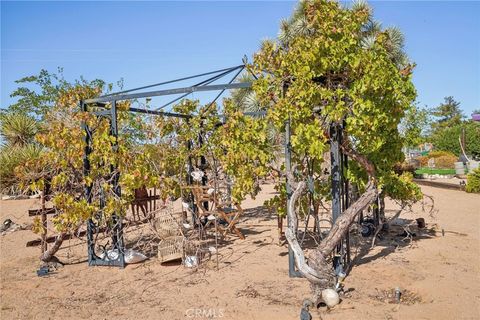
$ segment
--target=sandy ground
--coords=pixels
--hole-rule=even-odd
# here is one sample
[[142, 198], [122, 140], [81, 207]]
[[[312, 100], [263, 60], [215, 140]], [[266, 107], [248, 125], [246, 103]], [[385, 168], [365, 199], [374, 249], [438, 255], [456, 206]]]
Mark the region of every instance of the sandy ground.
[[[220, 270], [216, 270], [214, 261], [208, 262], [196, 272], [175, 263], [163, 265], [153, 258], [142, 264], [130, 265], [123, 269], [104, 267], [88, 267], [86, 262], [86, 244], [78, 240], [68, 241], [58, 256], [63, 260], [72, 262], [48, 277], [37, 277], [35, 272], [39, 265], [39, 247], [26, 248], [24, 243], [37, 237], [30, 230], [18, 231], [1, 236], [0, 273], [0, 319], [276, 319], [299, 319], [300, 306], [304, 298], [309, 297], [309, 287], [306, 279], [288, 278], [287, 247], [278, 245], [276, 218], [261, 208], [263, 201], [274, 193], [271, 186], [266, 186], [257, 200], [248, 200], [242, 205], [249, 210], [240, 226], [247, 238], [243, 241], [233, 238], [219, 250]], [[407, 222], [417, 217], [424, 217], [427, 223], [427, 231], [414, 230], [417, 234], [413, 241], [401, 241], [401, 237], [386, 237], [372, 250], [356, 250], [354, 265], [345, 283], [347, 292], [340, 305], [329, 311], [324, 306], [312, 312], [313, 319], [480, 319], [480, 196], [462, 192], [422, 186], [423, 191], [434, 198], [434, 215], [422, 210], [420, 205], [415, 206], [412, 212], [406, 212], [399, 221]], [[28, 223], [27, 209], [38, 208], [38, 200], [1, 201], [1, 221], [8, 217], [18, 223]], [[386, 296], [399, 286], [404, 293], [404, 303], [390, 304]], [[389, 201], [386, 212], [393, 214], [396, 206]]]

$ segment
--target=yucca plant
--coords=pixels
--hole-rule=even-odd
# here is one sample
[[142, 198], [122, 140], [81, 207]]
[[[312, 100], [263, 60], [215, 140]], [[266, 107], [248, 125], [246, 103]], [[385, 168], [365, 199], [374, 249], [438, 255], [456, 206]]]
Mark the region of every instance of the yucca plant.
[[22, 191], [22, 178], [30, 174], [29, 169], [33, 163], [39, 159], [42, 151], [42, 147], [34, 141], [35, 137], [39, 130], [39, 126], [37, 120], [31, 116], [21, 112], [5, 112], [0, 115], [0, 135], [2, 139], [2, 145], [0, 149], [0, 173], [1, 189], [2, 193], [16, 194]]
[[1, 192], [8, 194], [15, 194], [21, 192], [25, 187], [21, 181], [28, 180], [27, 176], [32, 174], [31, 169], [41, 156], [43, 148], [39, 145], [34, 143], [30, 143], [22, 146], [9, 146], [5, 145], [0, 148], [0, 164], [1, 162], [0, 170]]
[[[232, 94], [231, 96], [235, 105], [241, 107], [242, 111], [246, 112], [247, 111], [251, 112], [250, 108], [248, 106], [249, 104], [247, 100], [251, 98], [248, 98], [252, 95], [253, 91], [251, 88], [242, 88], [238, 89], [232, 90]], [[252, 76], [251, 75], [247, 73], [242, 73], [244, 74], [241, 74], [237, 81], [240, 82], [251, 82], [254, 80]]]
[[37, 120], [31, 116], [25, 113], [17, 112], [8, 112], [0, 115], [0, 134], [5, 145], [12, 147], [23, 146], [32, 142], [33, 142], [34, 138], [37, 133], [39, 128]]

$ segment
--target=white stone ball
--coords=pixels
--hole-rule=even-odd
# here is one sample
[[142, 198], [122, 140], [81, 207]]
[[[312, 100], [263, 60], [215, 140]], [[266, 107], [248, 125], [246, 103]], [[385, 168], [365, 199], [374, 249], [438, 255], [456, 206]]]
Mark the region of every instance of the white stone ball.
[[324, 289], [322, 292], [322, 298], [326, 305], [330, 308], [332, 308], [337, 305], [340, 301], [339, 295], [338, 294], [336, 290], [328, 288], [330, 289]]

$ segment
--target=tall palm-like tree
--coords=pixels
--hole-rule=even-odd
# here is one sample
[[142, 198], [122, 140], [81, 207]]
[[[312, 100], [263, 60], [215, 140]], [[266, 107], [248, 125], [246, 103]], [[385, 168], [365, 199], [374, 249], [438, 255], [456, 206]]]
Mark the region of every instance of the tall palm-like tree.
[[[235, 105], [237, 105], [242, 112], [249, 113], [255, 113], [263, 111], [266, 111], [266, 107], [262, 105], [254, 91], [250, 88], [243, 88], [239, 89], [233, 90], [231, 96]], [[273, 126], [269, 126], [267, 133], [268, 136], [273, 145], [278, 147], [282, 144], [284, 139], [284, 135]], [[239, 78], [238, 82], [252, 82], [255, 80], [252, 74], [244, 72]], [[252, 115], [253, 117], [260, 118], [265, 117], [262, 115]]]
[[305, 7], [308, 1], [299, 1], [291, 17], [287, 19], [283, 19], [280, 24], [280, 29], [277, 37], [279, 41], [283, 46], [288, 47], [289, 42], [293, 40], [296, 36], [307, 36], [313, 33], [315, 30], [310, 27], [308, 23], [307, 19], [305, 15]]
[[[368, 4], [366, 0], [355, 0], [350, 8], [355, 11], [365, 11], [369, 13], [369, 21], [364, 27], [362, 31], [362, 46], [366, 49], [374, 45], [376, 38], [383, 33], [388, 36], [387, 49], [392, 60], [400, 70], [407, 66], [409, 62], [404, 50], [404, 34], [396, 27], [389, 27], [384, 29], [380, 23], [373, 19], [373, 10]], [[309, 0], [300, 1], [291, 17], [282, 21], [280, 27], [278, 38], [279, 42], [284, 46], [288, 47], [288, 43], [297, 36], [307, 36], [314, 32], [308, 24], [305, 14], [305, 6]]]
[[[355, 0], [351, 6], [351, 10], [368, 12], [370, 17], [368, 23], [362, 28], [362, 38], [361, 43], [363, 48], [367, 49], [373, 46], [377, 38], [381, 34], [385, 34], [388, 38], [386, 47], [390, 57], [395, 64], [400, 69], [405, 69], [410, 63], [407, 56], [404, 51], [405, 38], [400, 29], [396, 27], [391, 27], [385, 28], [377, 21], [373, 19], [373, 10], [368, 4], [366, 0]], [[308, 36], [315, 32], [308, 23], [305, 13], [305, 7], [308, 3], [308, 0], [303, 0], [299, 2], [290, 18], [282, 20], [280, 24], [280, 29], [277, 38], [280, 45], [287, 47], [294, 38], [300, 36]], [[237, 105], [245, 112], [253, 112], [265, 110], [267, 106], [262, 106], [251, 88], [237, 90], [232, 93], [232, 97]], [[243, 82], [255, 80], [250, 74], [244, 74], [239, 81]], [[263, 45], [267, 42], [270, 42], [274, 40], [264, 40]]]
[[[258, 112], [263, 110], [262, 106], [261, 106], [260, 102], [256, 96], [254, 91], [250, 88], [240, 88], [242, 89], [237, 89], [232, 92], [232, 98], [235, 104], [240, 107], [243, 112]], [[239, 77], [238, 82], [254, 82], [254, 77], [250, 74], [245, 72]]]

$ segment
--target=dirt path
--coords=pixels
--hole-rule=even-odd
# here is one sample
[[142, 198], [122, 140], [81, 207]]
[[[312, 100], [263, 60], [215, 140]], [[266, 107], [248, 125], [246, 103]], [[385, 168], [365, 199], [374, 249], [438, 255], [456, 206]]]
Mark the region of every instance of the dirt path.
[[[306, 279], [288, 279], [286, 248], [277, 245], [276, 217], [261, 208], [264, 199], [271, 197], [273, 189], [267, 185], [260, 196], [243, 204], [248, 209], [248, 219], [240, 224], [247, 237], [245, 241], [235, 240], [220, 249], [220, 270], [216, 271], [212, 260], [196, 273], [177, 264], [162, 265], [153, 259], [139, 265], [130, 265], [124, 270], [100, 267], [93, 268], [86, 265], [86, 246], [77, 240], [68, 242], [60, 254], [61, 259], [77, 263], [60, 268], [57, 273], [45, 278], [36, 277], [35, 271], [38, 267], [39, 248], [25, 248], [25, 242], [36, 237], [29, 231], [18, 231], [0, 237], [0, 319], [204, 319], [211, 318], [220, 319], [298, 319], [301, 301], [310, 294]], [[431, 218], [416, 206], [413, 213], [406, 213], [404, 219], [412, 219], [420, 215], [424, 217], [430, 230], [435, 226], [439, 232], [419, 233], [414, 242], [396, 247], [385, 240], [368, 254], [357, 256], [356, 263], [346, 281], [346, 288], [350, 290], [340, 305], [328, 312], [324, 308], [312, 313], [315, 319], [433, 319], [480, 319], [480, 196], [455, 191], [423, 187], [425, 193], [433, 196], [437, 213]], [[7, 217], [19, 223], [30, 222], [25, 210], [39, 206], [35, 200], [1, 201], [1, 221]], [[391, 304], [384, 300], [383, 292], [390, 292], [396, 287], [400, 287], [411, 304]], [[387, 209], [394, 210], [395, 206], [389, 202]]]

